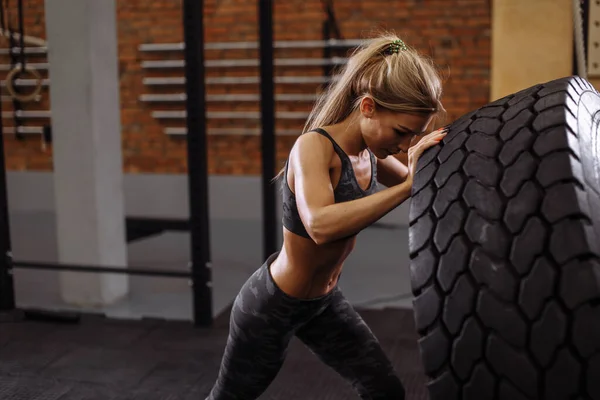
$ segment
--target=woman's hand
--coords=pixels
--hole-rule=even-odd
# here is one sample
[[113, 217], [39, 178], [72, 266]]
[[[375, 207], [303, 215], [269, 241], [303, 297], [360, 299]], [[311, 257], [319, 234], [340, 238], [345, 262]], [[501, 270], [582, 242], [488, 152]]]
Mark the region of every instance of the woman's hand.
[[430, 133], [424, 137], [415, 145], [410, 147], [408, 151], [408, 169], [409, 171], [407, 179], [412, 185], [412, 181], [417, 169], [417, 163], [419, 158], [423, 153], [427, 149], [437, 144], [444, 138], [447, 133], [447, 129], [448, 128], [444, 127]]

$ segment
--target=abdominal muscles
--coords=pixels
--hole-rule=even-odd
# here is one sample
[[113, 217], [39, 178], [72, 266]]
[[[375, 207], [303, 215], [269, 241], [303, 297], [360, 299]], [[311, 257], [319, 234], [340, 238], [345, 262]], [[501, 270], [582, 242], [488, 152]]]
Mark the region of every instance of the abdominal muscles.
[[316, 244], [311, 240], [296, 235], [283, 228], [284, 242], [281, 252], [276, 261], [271, 264], [271, 274], [279, 287], [290, 296], [305, 299], [323, 296], [333, 290], [336, 285], [343, 267], [344, 262], [355, 246], [356, 236], [320, 245]]

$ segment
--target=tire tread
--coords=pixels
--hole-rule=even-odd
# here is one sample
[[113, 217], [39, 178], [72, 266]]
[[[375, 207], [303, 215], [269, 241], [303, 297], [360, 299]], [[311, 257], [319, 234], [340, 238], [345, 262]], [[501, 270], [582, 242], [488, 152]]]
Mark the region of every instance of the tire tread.
[[[596, 91], [589, 82], [578, 77], [567, 77], [529, 88], [491, 103], [460, 118], [449, 126], [449, 133], [440, 145], [426, 151], [419, 163], [413, 191], [415, 202], [410, 219], [411, 285], [416, 296], [414, 307], [425, 371], [430, 380], [428, 387], [431, 400], [462, 399], [468, 400], [573, 399], [600, 400], [600, 248], [589, 244], [594, 232], [593, 204], [600, 204], [600, 193], [587, 190], [586, 171], [582, 163], [578, 117], [578, 102], [584, 92]], [[590, 196], [599, 197], [592, 202]]]

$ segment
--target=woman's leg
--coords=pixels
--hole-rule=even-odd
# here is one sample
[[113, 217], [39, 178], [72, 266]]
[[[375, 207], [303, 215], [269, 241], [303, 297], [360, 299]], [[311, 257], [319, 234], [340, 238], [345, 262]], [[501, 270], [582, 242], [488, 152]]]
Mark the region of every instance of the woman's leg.
[[238, 304], [232, 311], [230, 331], [217, 380], [207, 400], [255, 400], [266, 390], [278, 373], [284, 361], [288, 344], [292, 334], [283, 329], [268, 328], [267, 321], [240, 311]]
[[405, 391], [388, 358], [383, 351], [377, 339], [361, 317], [337, 288], [328, 308], [323, 312], [303, 326], [296, 332], [296, 336], [306, 345], [325, 363], [331, 367], [350, 382], [362, 399], [377, 400], [405, 400]]
[[207, 400], [253, 400], [258, 398], [267, 388], [279, 372], [284, 360], [290, 340], [298, 324], [297, 319], [299, 310], [277, 291], [270, 279], [268, 270], [265, 265], [255, 272], [244, 285], [235, 300], [231, 312], [229, 334], [218, 377]]

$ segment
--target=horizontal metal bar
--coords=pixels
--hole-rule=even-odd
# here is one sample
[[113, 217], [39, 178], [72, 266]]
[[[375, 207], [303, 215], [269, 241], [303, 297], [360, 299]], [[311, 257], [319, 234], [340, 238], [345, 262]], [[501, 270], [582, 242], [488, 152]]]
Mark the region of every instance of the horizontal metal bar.
[[[20, 87], [27, 87], [36, 86], [37, 84], [37, 80], [35, 79], [17, 79], [15, 82], [15, 86]], [[43, 79], [42, 82], [42, 86], [49, 86], [50, 82], [50, 79]], [[0, 81], [0, 86], [4, 87], [6, 86], [6, 82], [7, 81], [4, 80]]]
[[[46, 54], [47, 52], [47, 47], [26, 47], [25, 50], [25, 54]], [[4, 48], [0, 49], [0, 54], [5, 55], [7, 55], [11, 53], [14, 54], [21, 54], [21, 48], [19, 47], [13, 47], [12, 49], [6, 48]]]
[[279, 76], [274, 78], [275, 84], [297, 84], [304, 83], [308, 84], [321, 83], [326, 83], [332, 80], [334, 81], [339, 79], [338, 75], [330, 77], [328, 76]]
[[162, 230], [175, 231], [190, 231], [190, 222], [189, 218], [184, 219], [180, 218], [177, 219], [173, 218], [163, 218], [141, 217], [136, 217], [128, 216], [126, 219], [126, 224], [128, 228], [137, 229], [153, 229], [157, 228]]
[[[151, 52], [174, 51], [183, 51], [185, 48], [185, 43], [181, 42], [179, 43], [148, 43], [142, 44], [138, 46], [138, 50], [144, 52]], [[208, 44], [209, 43], [205, 43], [205, 49]]]
[[[347, 62], [347, 58], [337, 57], [329, 58], [288, 58], [274, 59], [274, 66], [315, 66], [338, 65], [343, 64]], [[225, 60], [211, 60], [205, 61], [204, 66], [208, 68], [212, 68], [217, 67], [221, 68], [230, 67], [258, 67], [260, 64], [259, 59], [229, 59]], [[151, 61], [143, 61], [141, 64], [142, 68], [150, 69], [182, 68], [186, 65], [184, 60], [155, 60]]]
[[[364, 39], [345, 39], [341, 40], [333, 39], [327, 40], [288, 41], [274, 41], [274, 48], [287, 49], [300, 49], [330, 47], [347, 48], [358, 46], [366, 42]], [[258, 49], [258, 42], [253, 41], [239, 42], [214, 42], [205, 44], [205, 49], [210, 50], [247, 49]], [[137, 48], [143, 52], [181, 51], [185, 50], [185, 44], [182, 42], [178, 43], [150, 43], [142, 44]], [[25, 47], [25, 54], [46, 54], [48, 50], [47, 45], [40, 47]], [[9, 54], [12, 49], [12, 53], [17, 54], [21, 53], [20, 47], [15, 47], [11, 49], [6, 48], [0, 49], [0, 54]]]
[[0, 29], [0, 35], [20, 41], [22, 40], [24, 44], [27, 44], [40, 47], [47, 47], [47, 41], [41, 38], [31, 36], [27, 35], [22, 35], [19, 33], [12, 31], [8, 29]]
[[[258, 129], [236, 128], [214, 128], [206, 130], [209, 135], [249, 135], [258, 136], [262, 134], [262, 130]], [[164, 133], [168, 135], [187, 135], [187, 128], [183, 127], [168, 127], [164, 129]], [[300, 134], [302, 130], [296, 129], [279, 129], [274, 133], [281, 136], [295, 136]]]
[[185, 84], [185, 77], [168, 77], [170, 78], [162, 77], [155, 77], [153, 78], [143, 78], [143, 84], [145, 85], [160, 86], [183, 85]]
[[[27, 62], [26, 66], [35, 68], [37, 70], [46, 70], [50, 67], [48, 63], [31, 63]], [[9, 64], [0, 64], [0, 71], [9, 71], [11, 70], [15, 67]]]
[[318, 66], [335, 65], [339, 65], [347, 63], [348, 58], [342, 57], [333, 57], [329, 58], [296, 58], [274, 59], [274, 66]]
[[[207, 95], [205, 99], [209, 102], [225, 102], [229, 101], [244, 102], [254, 102], [260, 100], [260, 95], [256, 94], [224, 94], [222, 95]], [[186, 101], [186, 93], [175, 93], [173, 94], [144, 94], [140, 96], [140, 100], [144, 102], [181, 102]], [[315, 94], [275, 94], [275, 100], [280, 102], [295, 101], [313, 101], [317, 98]]]
[[[275, 41], [273, 44], [274, 48], [285, 48], [289, 49], [310, 48], [333, 47], [352, 47], [362, 45], [366, 40], [356, 39], [349, 39], [341, 40], [331, 39], [329, 40], [288, 41]], [[205, 50], [248, 49], [258, 49], [258, 41], [247, 41], [245, 42], [221, 42], [205, 43]], [[160, 44], [150, 43], [139, 45], [139, 50], [143, 52], [179, 51], [185, 50], [185, 43], [162, 43]]]
[[[338, 80], [337, 75], [331, 78], [327, 76], [276, 76], [273, 81], [277, 84], [315, 84], [326, 83], [332, 80]], [[261, 79], [257, 76], [249, 76], [247, 77], [210, 77], [205, 79], [205, 83], [210, 85], [223, 84], [259, 84]], [[185, 84], [185, 77], [153, 77], [151, 78], [143, 78], [143, 84], [151, 86], [160, 86], [181, 85]]]
[[[182, 68], [186, 65], [184, 60], [155, 60], [153, 61], [143, 61], [141, 64], [142, 68], [150, 69], [163, 68]], [[208, 62], [205, 62], [204, 66], [208, 66]]]
[[[261, 113], [257, 111], [249, 111], [247, 112], [242, 111], [238, 112], [206, 112], [206, 117], [209, 119], [261, 119]], [[186, 119], [186, 111], [154, 111], [152, 114], [153, 117], [159, 119]], [[309, 113], [307, 112], [289, 112], [285, 111], [283, 112], [276, 112], [275, 115], [276, 119], [303, 119], [308, 117]]]
[[5, 111], [3, 112], [2, 113], [2, 118], [11, 118], [15, 116], [22, 118], [50, 118], [51, 115], [50, 111]]
[[191, 272], [185, 271], [172, 271], [155, 269], [126, 267], [111, 267], [87, 265], [61, 264], [24, 261], [16, 261], [12, 263], [14, 268], [43, 270], [66, 271], [93, 273], [110, 273], [130, 275], [161, 277], [184, 278], [191, 278]]
[[278, 101], [312, 101], [316, 100], [317, 96], [316, 94], [276, 94], [275, 96], [275, 100]]
[[[10, 96], [0, 96], [0, 99], [3, 101], [8, 101], [12, 102], [13, 100], [14, 99]], [[42, 97], [41, 95], [37, 95], [33, 101], [39, 101], [43, 98]]]
[[35, 126], [36, 127], [27, 127], [21, 126], [16, 129], [13, 127], [3, 127], [3, 133], [6, 134], [13, 134], [17, 133], [24, 134], [43, 134], [43, 132], [44, 128]]
[[145, 102], [181, 102], [186, 101], [187, 97], [185, 93], [175, 93], [173, 94], [143, 94], [139, 97], [140, 101]]
[[[260, 84], [260, 77], [256, 76], [227, 76], [225, 77], [216, 77], [206, 78], [205, 82], [210, 85], [229, 85], [252, 84]], [[332, 80], [338, 80], [338, 76], [328, 77], [330, 76], [274, 76], [275, 83], [297, 84], [306, 83], [326, 83]], [[176, 77], [164, 77], [144, 78], [142, 81], [144, 85], [153, 86], [185, 85], [185, 77], [180, 76]], [[15, 85], [24, 87], [28, 86], [35, 86], [38, 82], [34, 79], [16, 79]], [[48, 78], [42, 80], [42, 86], [50, 86], [50, 79]], [[0, 81], [0, 86], [6, 86], [6, 81]]]

